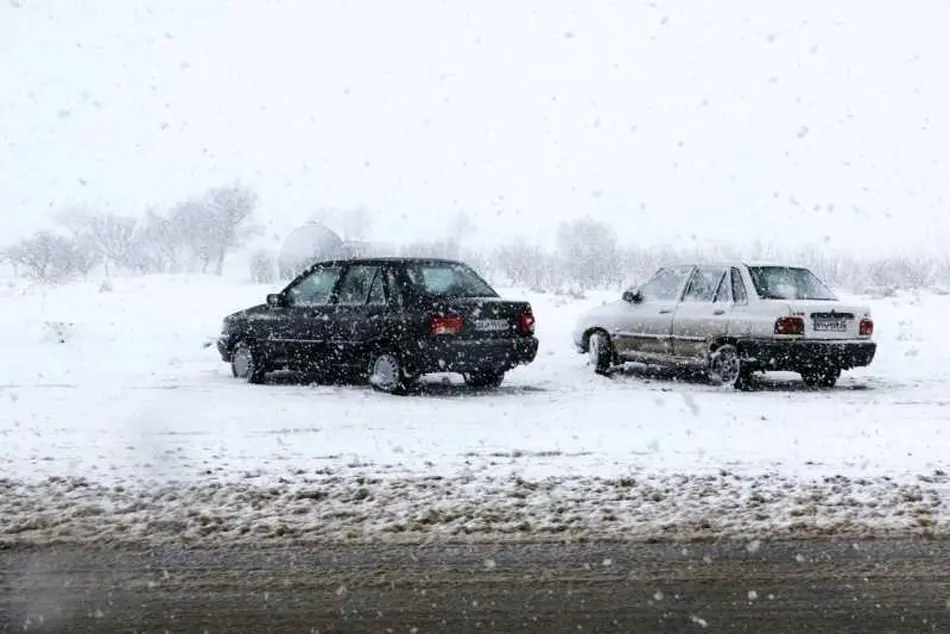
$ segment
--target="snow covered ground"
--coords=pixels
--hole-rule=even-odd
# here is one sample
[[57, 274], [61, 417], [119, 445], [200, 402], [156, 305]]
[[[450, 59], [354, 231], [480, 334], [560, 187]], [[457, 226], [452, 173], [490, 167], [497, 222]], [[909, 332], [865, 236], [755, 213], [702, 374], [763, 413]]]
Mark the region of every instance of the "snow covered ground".
[[880, 349], [872, 367], [847, 373], [834, 391], [807, 391], [794, 375], [776, 375], [754, 393], [739, 393], [689, 381], [674, 381], [633, 371], [610, 380], [592, 374], [570, 344], [569, 330], [578, 312], [615, 294], [598, 293], [582, 301], [548, 294], [528, 294], [537, 314], [541, 351], [535, 364], [512, 372], [498, 392], [479, 392], [437, 381], [420, 395], [393, 398], [360, 386], [312, 386], [280, 378], [262, 387], [236, 382], [206, 342], [216, 335], [224, 314], [260, 301], [271, 288], [202, 277], [118, 278], [106, 293], [95, 283], [48, 287], [9, 282], [0, 288], [0, 540], [33, 543], [79, 540], [110, 545], [137, 540], [236, 543], [241, 541], [453, 537], [572, 538], [582, 537], [693, 538], [714, 535], [757, 537], [832, 532], [859, 535], [890, 531], [936, 533], [946, 530], [950, 435], [950, 343], [945, 334], [950, 297], [923, 293], [871, 299]]

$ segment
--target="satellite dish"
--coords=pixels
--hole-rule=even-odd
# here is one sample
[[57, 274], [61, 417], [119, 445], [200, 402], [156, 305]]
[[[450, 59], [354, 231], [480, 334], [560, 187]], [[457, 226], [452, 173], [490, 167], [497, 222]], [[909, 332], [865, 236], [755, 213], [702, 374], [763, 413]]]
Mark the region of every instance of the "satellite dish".
[[317, 261], [341, 257], [344, 243], [341, 237], [331, 229], [318, 222], [311, 222], [296, 229], [289, 234], [281, 248], [278, 258], [278, 266], [281, 279], [291, 279]]

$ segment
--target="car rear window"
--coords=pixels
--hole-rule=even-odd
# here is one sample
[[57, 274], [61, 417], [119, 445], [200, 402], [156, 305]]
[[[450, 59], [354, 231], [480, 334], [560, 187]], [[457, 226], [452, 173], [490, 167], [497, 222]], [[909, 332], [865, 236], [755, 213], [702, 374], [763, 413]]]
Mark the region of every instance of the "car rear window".
[[459, 263], [415, 263], [407, 266], [407, 273], [415, 289], [426, 296], [435, 297], [498, 297], [497, 293], [473, 270], [466, 265]]
[[749, 271], [756, 291], [760, 298], [765, 299], [794, 300], [837, 300], [836, 295], [815, 275], [808, 268], [773, 266], [750, 266]]

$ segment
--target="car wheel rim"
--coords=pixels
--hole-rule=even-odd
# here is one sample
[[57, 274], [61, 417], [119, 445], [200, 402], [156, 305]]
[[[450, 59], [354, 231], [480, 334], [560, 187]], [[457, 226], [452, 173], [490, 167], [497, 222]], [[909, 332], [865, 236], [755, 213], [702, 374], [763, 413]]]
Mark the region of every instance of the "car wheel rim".
[[396, 385], [399, 369], [399, 365], [395, 358], [390, 355], [382, 355], [374, 361], [372, 376], [373, 383], [384, 390], [390, 390]]
[[713, 373], [724, 383], [729, 384], [736, 381], [740, 372], [740, 362], [738, 357], [733, 351], [725, 351], [715, 356], [713, 364]]
[[246, 348], [242, 347], [235, 351], [232, 362], [233, 372], [237, 378], [247, 378], [251, 373], [253, 366], [253, 359], [250, 351]]

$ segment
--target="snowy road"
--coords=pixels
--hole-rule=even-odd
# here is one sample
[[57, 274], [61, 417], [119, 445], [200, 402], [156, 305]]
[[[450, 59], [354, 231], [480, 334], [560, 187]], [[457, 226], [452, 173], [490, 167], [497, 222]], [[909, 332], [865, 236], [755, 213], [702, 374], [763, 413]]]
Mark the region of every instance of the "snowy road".
[[24, 553], [0, 551], [0, 631], [106, 634], [134, 632], [401, 632], [423, 634], [438, 632], [583, 632], [616, 633], [703, 632], [840, 634], [846, 632], [944, 632], [948, 625], [945, 561], [950, 557], [946, 541], [883, 541], [816, 540], [802, 542], [751, 542], [678, 545], [648, 544], [503, 544], [455, 547], [369, 546], [298, 549], [87, 551], [67, 548]]
[[0, 327], [0, 541], [187, 541], [191, 543], [262, 539], [419, 538], [427, 536], [557, 536], [592, 533], [629, 537], [904, 531], [942, 532], [945, 526], [950, 447], [950, 344], [942, 339], [949, 297], [929, 295], [872, 300], [881, 350], [872, 367], [846, 374], [834, 391], [806, 391], [794, 375], [771, 377], [758, 392], [737, 393], [694, 382], [674, 382], [631, 372], [611, 380], [593, 375], [570, 346], [569, 329], [579, 311], [612, 295], [577, 301], [551, 295], [529, 295], [537, 313], [541, 351], [535, 365], [512, 372], [499, 392], [474, 392], [456, 384], [433, 383], [423, 394], [398, 399], [358, 386], [307, 386], [279, 378], [267, 386], [237, 384], [204, 342], [215, 335], [223, 314], [258, 301], [270, 289], [201, 278], [134, 278], [118, 280], [114, 291], [100, 293], [95, 285], [2, 289]]

